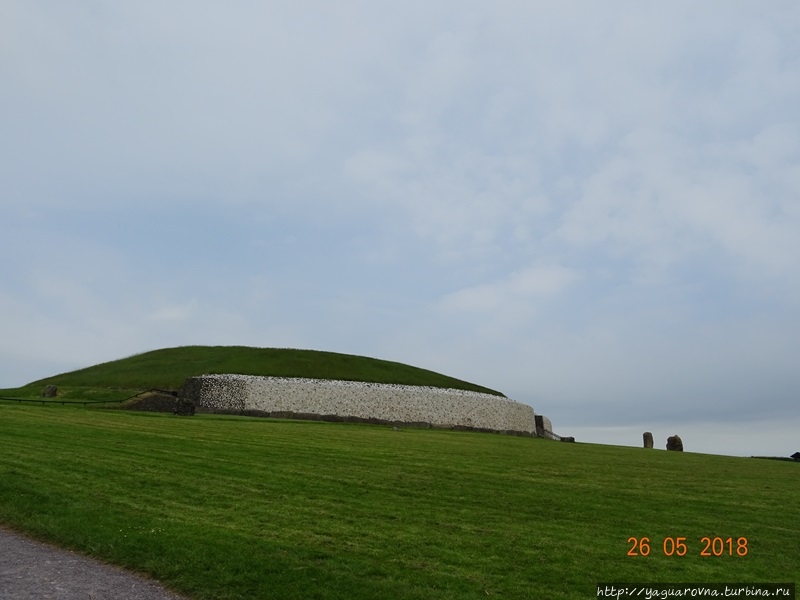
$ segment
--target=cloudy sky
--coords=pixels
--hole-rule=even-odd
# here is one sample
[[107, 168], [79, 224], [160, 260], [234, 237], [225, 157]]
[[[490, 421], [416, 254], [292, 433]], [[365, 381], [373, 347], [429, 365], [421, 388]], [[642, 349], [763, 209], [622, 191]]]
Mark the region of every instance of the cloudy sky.
[[148, 1], [127, 2], [2, 0], [0, 15], [0, 388], [147, 350], [189, 344], [229, 344], [330, 350], [401, 361], [490, 386], [550, 417], [556, 432], [590, 442], [640, 446], [642, 431], [652, 430], [659, 448], [673, 432], [681, 435], [687, 450], [734, 455], [787, 455], [800, 449], [800, 35], [800, 5], [795, 1], [549, 1], [265, 2]]

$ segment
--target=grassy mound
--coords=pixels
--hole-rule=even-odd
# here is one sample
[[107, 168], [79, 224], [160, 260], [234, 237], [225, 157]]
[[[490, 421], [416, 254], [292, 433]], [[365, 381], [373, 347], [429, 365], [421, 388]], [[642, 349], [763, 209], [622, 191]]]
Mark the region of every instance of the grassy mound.
[[359, 356], [330, 352], [293, 349], [258, 348], [238, 346], [186, 346], [152, 351], [39, 380], [16, 390], [1, 390], [0, 395], [20, 397], [37, 397], [45, 385], [53, 384], [59, 388], [59, 397], [80, 400], [119, 400], [141, 390], [152, 389], [178, 389], [188, 377], [204, 374], [221, 374], [226, 373], [261, 376], [294, 377], [400, 384], [469, 390], [503, 396], [500, 392], [431, 371], [400, 363]]

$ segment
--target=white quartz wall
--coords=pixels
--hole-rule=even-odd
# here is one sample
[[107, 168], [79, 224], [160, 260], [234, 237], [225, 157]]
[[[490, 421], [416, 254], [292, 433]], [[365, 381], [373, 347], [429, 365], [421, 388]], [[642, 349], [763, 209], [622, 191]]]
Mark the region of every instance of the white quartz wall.
[[359, 419], [377, 419], [388, 422], [423, 423], [441, 427], [465, 427], [535, 434], [534, 411], [530, 406], [496, 395], [453, 389], [358, 382], [293, 378], [260, 377], [240, 375], [205, 375], [188, 381], [186, 388], [193, 390], [191, 398], [200, 409], [232, 411], [286, 412], [325, 416], [352, 417]]

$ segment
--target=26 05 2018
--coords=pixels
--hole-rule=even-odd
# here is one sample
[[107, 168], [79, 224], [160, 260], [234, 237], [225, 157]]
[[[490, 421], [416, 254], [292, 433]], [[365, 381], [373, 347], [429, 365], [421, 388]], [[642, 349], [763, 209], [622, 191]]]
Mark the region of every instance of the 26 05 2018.
[[[664, 556], [686, 556], [693, 550], [699, 550], [699, 556], [708, 557], [734, 556], [745, 557], [749, 551], [747, 537], [728, 538], [705, 536], [701, 537], [698, 545], [690, 549], [687, 537], [677, 537], [665, 537], [661, 543], [661, 549]], [[650, 537], [640, 537], [630, 536], [626, 542], [631, 545], [626, 556], [651, 556], [653, 544]]]

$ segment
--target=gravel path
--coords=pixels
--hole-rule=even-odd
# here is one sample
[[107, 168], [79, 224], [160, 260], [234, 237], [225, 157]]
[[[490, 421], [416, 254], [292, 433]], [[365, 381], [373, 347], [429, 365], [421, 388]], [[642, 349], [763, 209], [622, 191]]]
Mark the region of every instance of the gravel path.
[[168, 591], [158, 583], [84, 556], [35, 541], [0, 527], [0, 600], [185, 600], [181, 597]]

